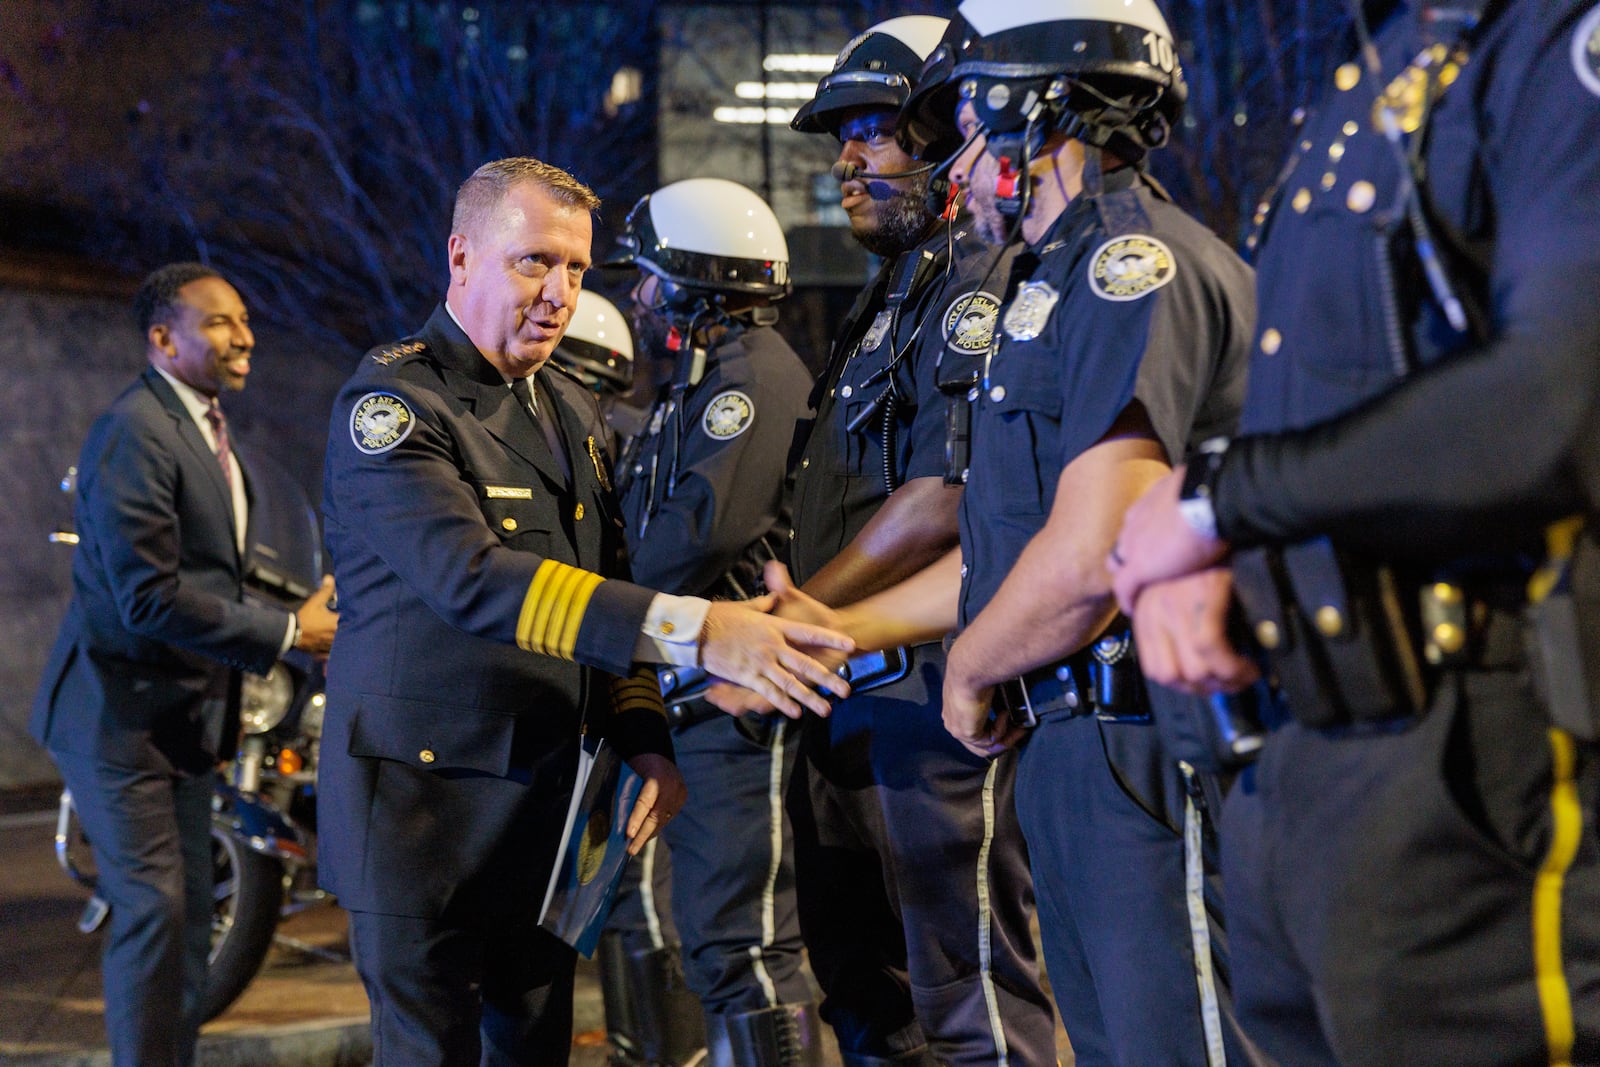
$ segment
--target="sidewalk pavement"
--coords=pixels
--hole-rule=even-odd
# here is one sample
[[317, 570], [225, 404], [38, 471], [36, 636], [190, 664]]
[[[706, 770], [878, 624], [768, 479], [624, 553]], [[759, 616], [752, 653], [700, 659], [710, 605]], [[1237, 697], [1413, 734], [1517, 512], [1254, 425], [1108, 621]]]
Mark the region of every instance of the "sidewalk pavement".
[[[0, 793], [0, 980], [0, 1063], [17, 1067], [108, 1067], [100, 976], [101, 933], [82, 935], [75, 926], [88, 897], [57, 865], [53, 851], [55, 792]], [[337, 959], [347, 954], [345, 914], [334, 905], [314, 907], [287, 919], [262, 971], [230, 1009], [202, 1029], [198, 1067], [361, 1067], [371, 1062], [367, 1000], [352, 966]], [[575, 1008], [575, 1036], [571, 1067], [604, 1067], [607, 1052], [598, 982], [592, 962], [580, 961]]]

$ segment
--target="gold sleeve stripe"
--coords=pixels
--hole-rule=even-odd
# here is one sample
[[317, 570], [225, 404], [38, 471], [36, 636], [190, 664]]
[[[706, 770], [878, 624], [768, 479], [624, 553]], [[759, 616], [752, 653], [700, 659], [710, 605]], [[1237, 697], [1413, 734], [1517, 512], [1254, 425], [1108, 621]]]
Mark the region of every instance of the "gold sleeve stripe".
[[573, 658], [578, 632], [594, 590], [605, 580], [600, 575], [548, 559], [541, 563], [530, 584], [519, 614], [516, 632], [516, 643], [525, 650], [568, 660]]
[[647, 669], [630, 677], [613, 679], [610, 684], [613, 712], [620, 713], [637, 710], [648, 710], [664, 717], [665, 713], [654, 672]]

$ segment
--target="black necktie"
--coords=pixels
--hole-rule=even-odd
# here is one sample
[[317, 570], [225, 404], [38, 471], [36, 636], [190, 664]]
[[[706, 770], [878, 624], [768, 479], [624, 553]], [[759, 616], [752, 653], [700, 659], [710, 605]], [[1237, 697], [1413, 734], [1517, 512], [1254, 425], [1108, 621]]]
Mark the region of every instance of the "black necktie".
[[516, 378], [511, 380], [511, 390], [522, 408], [540, 429], [558, 467], [562, 471], [563, 477], [570, 481], [571, 475], [564, 447], [553, 418], [542, 417], [530, 378]]

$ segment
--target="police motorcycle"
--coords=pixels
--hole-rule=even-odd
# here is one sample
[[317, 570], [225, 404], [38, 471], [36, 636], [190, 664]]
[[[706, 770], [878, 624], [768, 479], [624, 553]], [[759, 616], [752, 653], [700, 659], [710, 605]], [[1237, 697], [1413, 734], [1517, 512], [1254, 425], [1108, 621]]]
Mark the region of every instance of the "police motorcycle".
[[[211, 945], [202, 1005], [203, 1019], [215, 1018], [232, 1004], [261, 969], [282, 918], [332, 899], [315, 886], [316, 770], [324, 704], [322, 667], [309, 655], [292, 649], [264, 675], [244, 674], [241, 680], [239, 748], [226, 771], [216, 775], [213, 791], [211, 837], [214, 886]], [[317, 516], [306, 495], [282, 467], [260, 455], [243, 458], [255, 503], [246, 579], [247, 596], [291, 610], [315, 592], [324, 568]], [[61, 794], [54, 844], [58, 864], [93, 895], [97, 881], [69, 790]], [[98, 930], [109, 915], [110, 904], [94, 894], [76, 925], [85, 934]], [[48, 538], [53, 544], [76, 545], [69, 512]], [[297, 950], [342, 961], [347, 958], [314, 946], [290, 941]], [[59, 486], [70, 497], [75, 489], [77, 470], [70, 467]]]

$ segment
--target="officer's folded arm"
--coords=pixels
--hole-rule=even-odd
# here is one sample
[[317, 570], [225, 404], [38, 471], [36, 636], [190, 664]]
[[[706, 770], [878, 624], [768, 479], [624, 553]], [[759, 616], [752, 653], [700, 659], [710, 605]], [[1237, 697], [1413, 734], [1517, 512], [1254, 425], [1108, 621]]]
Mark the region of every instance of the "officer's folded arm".
[[1579, 468], [1598, 459], [1593, 432], [1600, 414], [1600, 313], [1593, 305], [1600, 269], [1586, 270], [1587, 296], [1572, 292], [1562, 311], [1541, 322], [1524, 323], [1480, 348], [1422, 370], [1398, 388], [1341, 417], [1299, 432], [1235, 440], [1218, 472], [1214, 501], [1219, 534], [1239, 545], [1294, 541], [1320, 534], [1378, 554], [1406, 551], [1434, 554], [1482, 544], [1495, 530], [1520, 531], [1594, 506], [1595, 470]]

